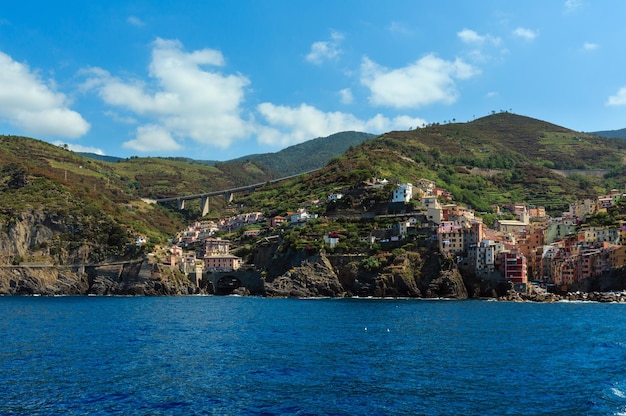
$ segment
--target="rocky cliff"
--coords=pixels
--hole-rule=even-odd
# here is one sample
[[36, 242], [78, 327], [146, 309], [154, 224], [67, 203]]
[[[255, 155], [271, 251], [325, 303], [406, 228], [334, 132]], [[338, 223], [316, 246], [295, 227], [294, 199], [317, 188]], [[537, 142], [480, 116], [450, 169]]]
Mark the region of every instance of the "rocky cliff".
[[266, 284], [265, 291], [267, 296], [280, 297], [343, 297], [349, 295], [342, 285], [332, 265], [326, 256], [322, 255], [316, 255], [306, 259], [298, 266], [292, 268], [285, 273]]
[[[441, 263], [439, 256], [410, 252], [397, 255], [382, 255], [380, 261], [376, 259], [369, 263], [364, 256], [328, 256], [323, 253], [309, 256], [298, 265], [293, 267], [277, 277], [269, 277], [266, 282], [266, 295], [271, 296], [298, 297], [316, 297], [320, 296], [337, 297], [353, 296], [394, 297], [417, 297], [467, 299], [468, 294], [462, 277], [457, 268]], [[387, 262], [388, 266], [380, 266], [380, 262]], [[378, 265], [379, 269], [370, 265]]]
[[100, 295], [183, 295], [200, 293], [200, 289], [190, 280], [185, 276], [177, 271], [144, 261], [136, 263], [122, 263], [114, 265], [94, 267], [87, 267], [83, 273], [64, 267], [41, 265], [36, 267], [0, 266], [0, 295], [85, 295], [89, 294]]
[[[185, 276], [180, 273], [147, 261], [135, 261], [129, 260], [138, 248], [128, 242], [128, 235], [113, 219], [98, 211], [86, 211], [76, 207], [76, 213], [62, 212], [52, 209], [28, 209], [18, 212], [2, 213], [0, 225], [0, 294], [9, 295], [83, 295], [87, 294], [108, 295], [173, 295], [199, 293], [199, 289]], [[95, 266], [80, 268], [81, 264], [111, 264], [107, 266]]]
[[27, 209], [18, 212], [0, 213], [0, 265], [17, 265], [23, 262], [44, 262], [61, 265], [86, 262], [95, 263], [130, 255], [137, 250], [135, 246], [130, 244], [128, 233], [112, 218], [97, 210], [90, 210], [85, 207], [77, 207], [73, 213], [51, 209]]

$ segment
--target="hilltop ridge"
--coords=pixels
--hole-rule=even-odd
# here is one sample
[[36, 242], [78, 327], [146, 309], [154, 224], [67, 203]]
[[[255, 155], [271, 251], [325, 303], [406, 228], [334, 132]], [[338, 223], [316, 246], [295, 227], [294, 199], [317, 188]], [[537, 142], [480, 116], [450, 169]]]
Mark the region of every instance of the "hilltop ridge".
[[615, 130], [610, 130], [591, 132], [591, 134], [607, 138], [617, 138], [626, 139], [626, 128]]

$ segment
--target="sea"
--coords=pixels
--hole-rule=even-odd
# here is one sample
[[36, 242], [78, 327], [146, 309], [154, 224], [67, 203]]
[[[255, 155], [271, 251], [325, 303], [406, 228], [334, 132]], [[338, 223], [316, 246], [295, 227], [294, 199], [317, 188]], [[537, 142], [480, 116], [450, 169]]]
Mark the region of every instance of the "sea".
[[587, 302], [517, 303], [476, 300], [356, 299], [280, 299], [230, 296], [146, 297], [0, 297], [0, 415], [619, 415], [626, 414], [626, 305]]

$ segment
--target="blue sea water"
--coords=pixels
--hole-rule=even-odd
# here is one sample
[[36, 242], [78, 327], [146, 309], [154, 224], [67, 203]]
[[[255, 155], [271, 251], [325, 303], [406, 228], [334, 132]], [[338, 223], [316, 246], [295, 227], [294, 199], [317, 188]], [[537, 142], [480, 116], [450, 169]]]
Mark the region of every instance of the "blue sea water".
[[272, 299], [248, 297], [0, 297], [0, 414], [5, 415], [385, 415], [584, 415], [626, 414], [626, 304], [562, 303], [551, 304], [385, 299]]

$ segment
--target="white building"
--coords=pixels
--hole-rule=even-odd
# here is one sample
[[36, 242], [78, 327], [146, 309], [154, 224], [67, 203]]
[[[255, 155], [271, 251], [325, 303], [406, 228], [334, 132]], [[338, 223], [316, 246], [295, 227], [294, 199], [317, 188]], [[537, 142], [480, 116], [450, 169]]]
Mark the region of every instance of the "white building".
[[304, 223], [308, 221], [309, 220], [315, 219], [319, 216], [316, 214], [309, 214], [307, 211], [301, 210], [296, 213], [292, 213], [290, 216], [292, 225], [293, 224]]
[[401, 202], [408, 203], [412, 199], [413, 193], [413, 188], [412, 184], [408, 183], [404, 183], [397, 186], [394, 190], [392, 196], [392, 202]]
[[489, 240], [483, 240], [476, 248], [476, 271], [483, 272], [491, 272], [495, 270], [495, 261], [497, 253], [497, 245], [495, 241]]

